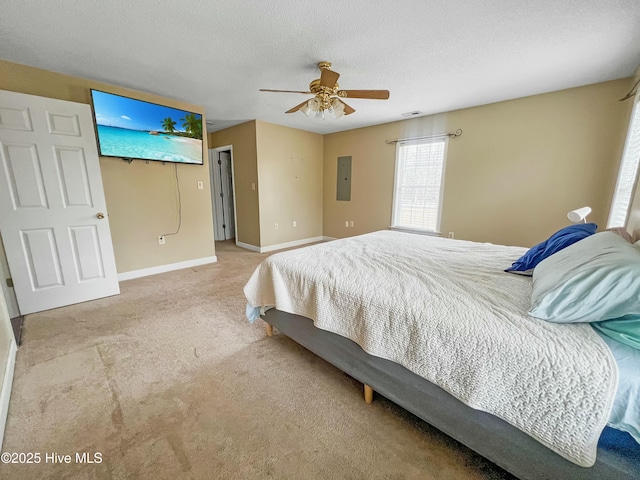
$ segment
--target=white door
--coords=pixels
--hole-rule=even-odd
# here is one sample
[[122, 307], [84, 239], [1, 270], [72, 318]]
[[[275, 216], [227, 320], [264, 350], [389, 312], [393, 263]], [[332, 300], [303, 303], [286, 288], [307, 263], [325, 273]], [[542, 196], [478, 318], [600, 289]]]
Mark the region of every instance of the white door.
[[214, 240], [227, 240], [235, 238], [235, 223], [233, 189], [231, 151], [221, 151], [217, 149], [211, 149], [209, 154], [211, 177], [212, 204], [214, 215]]
[[219, 151], [213, 149], [209, 150], [211, 190], [212, 200], [214, 235], [214, 240], [218, 241], [225, 240], [225, 229], [223, 228], [224, 222], [223, 217], [224, 217], [221, 198], [222, 194], [221, 185], [221, 179], [219, 161]]
[[76, 103], [0, 90], [0, 229], [20, 311], [26, 314], [117, 294], [119, 290], [90, 105]]
[[225, 240], [235, 238], [235, 229], [233, 187], [231, 155], [230, 151], [219, 152], [221, 185], [225, 228]]

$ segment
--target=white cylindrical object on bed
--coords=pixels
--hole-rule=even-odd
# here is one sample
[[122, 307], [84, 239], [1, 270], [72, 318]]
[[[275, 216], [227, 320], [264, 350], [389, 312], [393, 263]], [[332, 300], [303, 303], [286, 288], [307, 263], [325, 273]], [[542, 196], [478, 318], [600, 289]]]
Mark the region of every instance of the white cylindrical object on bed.
[[572, 222], [577, 223], [584, 220], [586, 223], [586, 217], [591, 213], [592, 209], [587, 206], [571, 211], [567, 215], [568, 219]]

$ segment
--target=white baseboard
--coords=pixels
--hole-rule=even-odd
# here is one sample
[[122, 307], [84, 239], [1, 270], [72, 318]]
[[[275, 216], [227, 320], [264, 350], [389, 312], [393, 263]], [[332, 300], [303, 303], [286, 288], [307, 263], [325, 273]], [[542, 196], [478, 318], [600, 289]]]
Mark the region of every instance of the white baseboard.
[[317, 242], [323, 241], [324, 237], [320, 236], [319, 237], [315, 237], [278, 244], [264, 247], [260, 247], [260, 253], [265, 253], [273, 251], [307, 244]]
[[131, 271], [118, 274], [118, 281], [123, 281], [158, 274], [176, 270], [198, 266], [217, 262], [217, 256], [211, 256], [209, 257], [204, 257], [196, 259], [153, 267]]
[[236, 246], [256, 252], [261, 253], [265, 253], [273, 251], [307, 244], [316, 242], [325, 241], [329, 241], [334, 240], [337, 238], [324, 236], [310, 238], [279, 244], [263, 247], [259, 247], [252, 245], [240, 242], [236, 242]]
[[0, 391], [0, 449], [2, 446], [7, 418], [12, 386], [17, 348], [16, 342], [12, 338], [7, 360], [2, 387]]
[[245, 243], [236, 241], [236, 246], [252, 251], [260, 253], [260, 247], [255, 246], [250, 244]]

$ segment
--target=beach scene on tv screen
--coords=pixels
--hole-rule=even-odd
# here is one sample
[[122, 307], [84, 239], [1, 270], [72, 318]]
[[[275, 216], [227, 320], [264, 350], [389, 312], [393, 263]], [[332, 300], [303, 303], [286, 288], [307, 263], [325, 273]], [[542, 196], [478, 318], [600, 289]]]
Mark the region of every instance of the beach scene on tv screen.
[[125, 158], [154, 160], [198, 164], [203, 163], [202, 142], [202, 115], [129, 98], [97, 91], [93, 91], [93, 103], [101, 155]]

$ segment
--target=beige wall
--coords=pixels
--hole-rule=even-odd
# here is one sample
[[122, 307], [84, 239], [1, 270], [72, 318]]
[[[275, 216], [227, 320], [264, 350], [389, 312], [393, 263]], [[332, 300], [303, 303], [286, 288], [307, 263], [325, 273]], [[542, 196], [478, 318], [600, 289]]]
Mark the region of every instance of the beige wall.
[[[257, 120], [256, 127], [258, 162], [261, 243], [263, 247], [322, 236], [323, 135], [277, 125]], [[295, 220], [297, 227], [292, 227]], [[274, 229], [277, 222], [279, 229]]]
[[[236, 208], [236, 220], [237, 226], [236, 241], [259, 247], [261, 239], [260, 234], [260, 216], [258, 194], [260, 186], [258, 180], [256, 140], [256, 121], [251, 121], [216, 132], [209, 134], [209, 144], [211, 148], [221, 147], [230, 145], [233, 147], [234, 189]], [[256, 185], [256, 189], [252, 191], [252, 184]]]
[[[177, 198], [174, 165], [136, 160], [129, 164], [119, 159], [101, 157], [100, 162], [117, 267], [119, 273], [215, 255], [209, 183], [209, 171], [207, 161], [204, 166], [177, 165], [182, 201], [182, 226], [179, 235], [166, 237], [166, 245], [160, 246], [157, 241], [157, 236], [175, 231], [177, 224]], [[145, 93], [8, 62], [0, 60], [0, 89], [90, 104], [90, 88], [133, 97], [203, 114], [202, 107]], [[197, 191], [197, 181], [202, 181], [205, 188]], [[207, 152], [207, 139], [203, 137], [204, 151]]]
[[[566, 212], [585, 205], [594, 208], [589, 220], [605, 228], [629, 115], [629, 105], [616, 101], [629, 90], [629, 78], [403, 121], [333, 134], [324, 136], [324, 236], [341, 237], [388, 228], [391, 217], [395, 154], [395, 146], [384, 144], [387, 140], [463, 129], [463, 135], [449, 142], [445, 176], [441, 230], [445, 235], [452, 230], [456, 238], [505, 244], [532, 246], [567, 224]], [[352, 155], [352, 202], [336, 202], [336, 168], [337, 156]], [[344, 228], [344, 220], [354, 220], [355, 228]]]
[[[237, 241], [258, 247], [264, 247], [322, 236], [322, 190], [323, 140], [322, 135], [259, 121], [252, 121], [209, 134], [209, 144], [212, 148], [233, 145], [234, 180], [237, 223]], [[252, 190], [252, 183], [256, 185], [256, 190]], [[293, 227], [294, 220], [298, 226]], [[276, 231], [275, 222], [279, 227]]]

